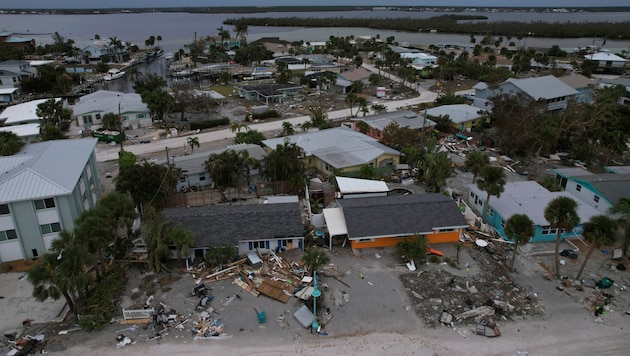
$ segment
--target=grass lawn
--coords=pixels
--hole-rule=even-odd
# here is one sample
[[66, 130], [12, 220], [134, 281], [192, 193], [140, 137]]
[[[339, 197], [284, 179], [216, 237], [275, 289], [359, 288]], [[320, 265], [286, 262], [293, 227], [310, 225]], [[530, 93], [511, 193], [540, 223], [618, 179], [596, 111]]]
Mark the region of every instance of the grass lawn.
[[236, 87], [229, 85], [224, 86], [220, 85], [216, 85], [218, 86], [210, 86], [206, 88], [209, 90], [214, 90], [219, 93], [227, 97], [233, 93]]

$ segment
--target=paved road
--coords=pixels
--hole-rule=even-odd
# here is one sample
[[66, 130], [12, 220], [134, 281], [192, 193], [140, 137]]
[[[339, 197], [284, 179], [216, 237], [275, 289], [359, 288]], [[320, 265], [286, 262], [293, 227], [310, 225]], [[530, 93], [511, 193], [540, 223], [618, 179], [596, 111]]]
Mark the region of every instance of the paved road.
[[[165, 152], [167, 147], [174, 148], [186, 147], [186, 142], [189, 136], [176, 137], [157, 140], [150, 143], [144, 144], [129, 145], [125, 146], [125, 150], [133, 153], [139, 156], [157, 152]], [[388, 111], [394, 111], [400, 108], [415, 105], [422, 103], [433, 102], [438, 95], [422, 87], [416, 87], [415, 84], [412, 88], [418, 90], [419, 96], [402, 100], [391, 101], [383, 100], [380, 103], [386, 106]], [[255, 123], [248, 125], [250, 129], [262, 132], [281, 130], [283, 121], [289, 122], [295, 126], [310, 120], [310, 116], [307, 115], [269, 122]], [[215, 142], [228, 139], [233, 139], [236, 134], [229, 129], [225, 129], [214, 131], [201, 133], [193, 135], [199, 139], [199, 143]], [[96, 149], [97, 162], [109, 161], [118, 159], [119, 146], [114, 146], [98, 145]], [[329, 112], [328, 116], [331, 120], [344, 118], [350, 115], [350, 109], [343, 109]], [[378, 73], [378, 69], [371, 65], [367, 64], [362, 64], [366, 69]], [[389, 79], [396, 82], [401, 82], [401, 79], [393, 75], [389, 75]]]

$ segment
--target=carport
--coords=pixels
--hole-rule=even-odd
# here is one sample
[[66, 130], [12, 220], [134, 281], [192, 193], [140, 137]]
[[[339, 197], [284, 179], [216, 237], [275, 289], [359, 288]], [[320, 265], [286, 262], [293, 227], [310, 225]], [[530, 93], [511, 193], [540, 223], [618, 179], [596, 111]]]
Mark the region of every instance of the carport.
[[332, 237], [335, 236], [347, 235], [348, 232], [343, 212], [341, 208], [337, 207], [338, 208], [327, 208], [323, 209], [324, 218], [325, 220], [329, 235], [329, 249], [332, 249]]

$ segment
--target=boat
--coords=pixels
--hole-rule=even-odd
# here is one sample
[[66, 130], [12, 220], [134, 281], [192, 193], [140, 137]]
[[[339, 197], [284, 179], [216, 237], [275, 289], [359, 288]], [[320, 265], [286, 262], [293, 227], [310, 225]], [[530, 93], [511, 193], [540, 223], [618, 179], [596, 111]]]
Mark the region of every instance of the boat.
[[110, 69], [107, 73], [103, 78], [106, 81], [110, 81], [118, 79], [123, 77], [127, 74], [126, 73], [125, 71], [121, 71], [117, 69]]

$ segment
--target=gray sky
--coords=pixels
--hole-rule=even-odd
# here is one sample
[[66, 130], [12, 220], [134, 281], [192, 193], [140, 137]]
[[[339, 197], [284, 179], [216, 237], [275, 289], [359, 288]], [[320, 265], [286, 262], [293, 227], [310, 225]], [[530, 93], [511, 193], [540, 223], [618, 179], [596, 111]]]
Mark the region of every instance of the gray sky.
[[228, 1], [214, 0], [95, 0], [25, 0], [15, 1], [3, 0], [4, 4], [0, 4], [0, 9], [17, 8], [146, 8], [169, 7], [204, 6], [280, 6], [284, 5], [299, 6], [315, 5], [322, 6], [333, 5], [392, 6], [396, 5], [405, 6], [411, 5], [418, 6], [455, 6], [478, 7], [486, 6], [507, 7], [595, 7], [618, 6], [630, 6], [628, 0], [530, 0], [526, 1], [520, 0], [443, 0], [439, 1], [421, 0], [298, 0], [289, 1], [285, 0], [232, 0]]

